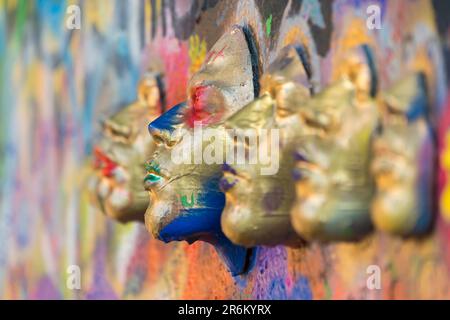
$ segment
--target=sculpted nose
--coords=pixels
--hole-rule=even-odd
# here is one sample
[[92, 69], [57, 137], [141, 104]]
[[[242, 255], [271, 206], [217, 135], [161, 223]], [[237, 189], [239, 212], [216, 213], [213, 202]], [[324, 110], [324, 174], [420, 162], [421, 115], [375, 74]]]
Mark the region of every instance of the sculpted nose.
[[181, 136], [181, 128], [184, 123], [185, 113], [187, 106], [185, 102], [183, 102], [175, 106], [150, 123], [148, 126], [149, 133], [157, 144], [163, 144], [170, 147], [176, 144], [180, 140]]

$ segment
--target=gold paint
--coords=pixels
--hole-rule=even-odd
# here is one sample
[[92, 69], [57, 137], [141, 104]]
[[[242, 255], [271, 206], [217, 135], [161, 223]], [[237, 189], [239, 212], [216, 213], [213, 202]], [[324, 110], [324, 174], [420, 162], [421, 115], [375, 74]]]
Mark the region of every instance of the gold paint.
[[[260, 170], [263, 166], [260, 161], [255, 164], [228, 164], [231, 169], [224, 171], [223, 181], [232, 187], [226, 190], [226, 205], [222, 215], [222, 228], [226, 236], [234, 243], [249, 247], [260, 245], [273, 245], [284, 244], [297, 246], [304, 242], [293, 231], [290, 221], [290, 209], [295, 198], [294, 182], [291, 173], [293, 162], [292, 154], [296, 140], [301, 136], [303, 123], [296, 113], [300, 105], [310, 98], [310, 91], [308, 77], [295, 47], [290, 46], [283, 49], [278, 57], [269, 67], [267, 71], [261, 78], [262, 95], [239, 111], [225, 122], [225, 128], [245, 130], [250, 128], [261, 133], [261, 129], [280, 130], [280, 139], [274, 143], [279, 144], [279, 169], [277, 173], [272, 175], [262, 175]], [[268, 150], [275, 151], [272, 141], [268, 139]], [[236, 141], [235, 145], [246, 143]]]
[[[383, 131], [375, 137], [374, 144], [372, 170], [376, 180], [377, 191], [372, 206], [372, 216], [375, 226], [381, 230], [398, 235], [408, 235], [412, 233], [421, 215], [420, 208], [420, 198], [428, 196], [427, 192], [433, 190], [432, 182], [427, 186], [425, 181], [421, 181], [420, 170], [422, 166], [429, 170], [433, 167], [433, 160], [422, 164], [421, 155], [423, 147], [425, 143], [432, 145], [426, 155], [432, 158], [433, 148], [430, 133], [430, 129], [426, 119], [423, 115], [416, 119], [408, 121], [406, 113], [417, 97], [421, 95], [425, 89], [422, 84], [420, 74], [412, 73], [400, 81], [383, 94], [381, 99]], [[419, 190], [419, 183], [424, 193]]]
[[205, 58], [207, 51], [206, 43], [204, 39], [200, 40], [199, 36], [197, 34], [193, 35], [189, 38], [189, 55], [191, 62], [189, 71], [191, 75], [196, 73], [201, 67]]
[[[218, 191], [205, 188], [205, 183], [221, 175], [221, 164], [207, 164], [203, 161], [199, 164], [175, 164], [171, 158], [173, 148], [180, 147], [184, 136], [193, 133], [193, 128], [189, 125], [192, 120], [198, 118], [204, 129], [213, 127], [223, 121], [246, 104], [254, 99], [253, 76], [251, 58], [242, 28], [234, 26], [230, 31], [224, 34], [214, 45], [206, 56], [206, 60], [198, 71], [190, 79], [188, 89], [188, 101], [176, 115], [164, 114], [157, 120], [166, 124], [163, 128], [150, 125], [150, 132], [159, 145], [148, 163], [153, 168], [148, 172], [154, 176], [156, 180], [146, 182], [146, 188], [149, 192], [151, 200], [145, 215], [146, 226], [155, 238], [160, 238], [160, 232], [171, 222], [180, 216], [183, 209], [180, 198], [184, 196], [191, 200], [191, 194], [207, 196]], [[184, 235], [170, 234], [163, 241], [182, 240], [194, 241], [208, 236], [206, 230], [201, 234]], [[189, 148], [189, 157], [193, 160], [193, 150], [199, 150], [202, 155], [207, 143], [200, 141]], [[201, 208], [213, 210], [220, 210], [223, 208], [209, 208], [195, 202], [194, 209]], [[198, 92], [201, 102], [197, 102], [195, 96]], [[225, 140], [225, 132], [221, 135]]]
[[310, 48], [309, 39], [300, 27], [292, 27], [287, 33], [284, 39], [283, 40], [283, 46], [296, 45], [294, 44], [300, 43], [304, 44], [305, 48]]
[[334, 46], [333, 57], [333, 64], [332, 81], [339, 81], [343, 75], [347, 74], [348, 69], [348, 65], [354, 63], [350, 60], [354, 59], [348, 53], [365, 44], [371, 47], [375, 46], [374, 40], [367, 34], [368, 29], [365, 24], [365, 20], [353, 18], [345, 29], [345, 31], [339, 39], [338, 44]]
[[97, 178], [94, 182], [94, 186], [99, 205], [104, 212], [112, 218], [122, 222], [134, 221], [143, 221], [145, 211], [148, 205], [148, 197], [142, 183], [142, 176], [145, 171], [144, 166], [145, 160], [153, 153], [155, 146], [152, 138], [148, 135], [147, 124], [158, 116], [161, 110], [160, 93], [155, 73], [147, 73], [138, 85], [138, 97], [137, 101], [127, 106], [111, 117], [105, 120], [103, 124], [103, 136], [98, 146], [101, 156], [108, 158], [117, 165], [109, 175], [105, 175], [101, 168], [96, 172]]
[[298, 179], [296, 185], [297, 199], [292, 209], [292, 223], [298, 234], [308, 240], [330, 241], [335, 240], [354, 240], [367, 234], [371, 228], [369, 209], [373, 191], [373, 183], [369, 168], [371, 137], [377, 123], [378, 115], [376, 103], [368, 94], [371, 77], [365, 54], [355, 49], [347, 54], [347, 58], [343, 64], [348, 69], [341, 71], [341, 79], [323, 90], [305, 103], [300, 112], [306, 126], [305, 135], [298, 143], [295, 173]]

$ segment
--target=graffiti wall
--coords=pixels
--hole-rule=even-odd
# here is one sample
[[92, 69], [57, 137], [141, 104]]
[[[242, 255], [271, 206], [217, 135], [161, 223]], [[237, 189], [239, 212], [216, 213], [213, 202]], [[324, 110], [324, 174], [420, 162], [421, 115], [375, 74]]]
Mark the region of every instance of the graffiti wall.
[[[450, 167], [448, 157], [448, 135], [450, 104], [448, 98], [446, 56], [449, 40], [448, 8], [436, 2], [421, 0], [388, 1], [362, 0], [257, 1], [177, 0], [0, 0], [0, 297], [7, 299], [426, 299], [450, 299], [450, 215], [447, 176]], [[96, 147], [101, 139], [105, 121], [128, 105], [139, 99], [137, 87], [148, 70], [157, 70], [164, 78], [164, 112], [188, 99], [191, 79], [201, 71], [204, 62], [216, 58], [209, 54], [215, 43], [235, 25], [250, 28], [254, 39], [257, 63], [262, 73], [270, 71], [270, 66], [285, 45], [300, 41], [307, 49], [313, 73], [310, 78], [312, 90], [317, 94], [336, 80], [347, 49], [368, 44], [372, 49], [379, 91], [388, 90], [412, 68], [419, 66], [428, 79], [431, 101], [429, 119], [437, 134], [440, 169], [436, 169], [437, 183], [424, 191], [433, 190], [431, 231], [418, 235], [397, 236], [375, 229], [355, 241], [308, 242], [296, 247], [285, 245], [255, 246], [243, 274], [232, 276], [215, 243], [178, 241], [164, 242], [153, 238], [142, 222], [120, 223], [103, 213], [95, 203], [91, 182]], [[70, 28], [67, 23], [72, 13], [66, 10], [73, 4], [80, 9], [80, 28]], [[381, 285], [374, 289], [366, 284], [374, 267], [381, 272]], [[80, 271], [81, 287], [73, 289], [67, 281], [73, 270]], [[369, 18], [378, 11], [367, 11], [370, 6], [380, 9], [380, 26]]]

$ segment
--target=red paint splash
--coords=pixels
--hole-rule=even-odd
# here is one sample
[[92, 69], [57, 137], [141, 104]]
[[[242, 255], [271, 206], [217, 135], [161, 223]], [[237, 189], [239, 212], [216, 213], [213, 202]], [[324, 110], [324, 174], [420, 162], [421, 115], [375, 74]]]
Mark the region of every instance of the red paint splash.
[[190, 108], [187, 115], [186, 122], [189, 127], [192, 128], [194, 127], [195, 123], [202, 125], [214, 124], [218, 122], [222, 119], [223, 115], [223, 110], [219, 109], [217, 110], [211, 102], [212, 86], [196, 86], [191, 89], [189, 95], [189, 102]]
[[98, 147], [94, 147], [94, 168], [101, 170], [102, 175], [106, 177], [112, 177], [113, 172], [116, 167], [117, 167], [117, 163], [112, 160]]
[[190, 95], [189, 100], [190, 98], [190, 104], [191, 108], [188, 115], [187, 120], [188, 125], [192, 128], [196, 122], [203, 123], [210, 115], [207, 109], [207, 96], [208, 88], [205, 86], [198, 86], [191, 89]]

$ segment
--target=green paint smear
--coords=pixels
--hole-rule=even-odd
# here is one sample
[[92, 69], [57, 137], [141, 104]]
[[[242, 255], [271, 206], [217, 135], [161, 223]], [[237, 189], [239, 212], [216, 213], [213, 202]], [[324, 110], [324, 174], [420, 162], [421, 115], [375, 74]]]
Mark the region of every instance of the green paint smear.
[[272, 19], [272, 15], [271, 13], [269, 17], [266, 21], [266, 35], [269, 36], [271, 32]]
[[192, 208], [194, 206], [195, 198], [194, 200], [194, 195], [192, 192], [191, 196], [191, 200], [189, 203], [187, 200], [187, 196], [185, 195], [181, 196], [181, 202], [184, 208]]

